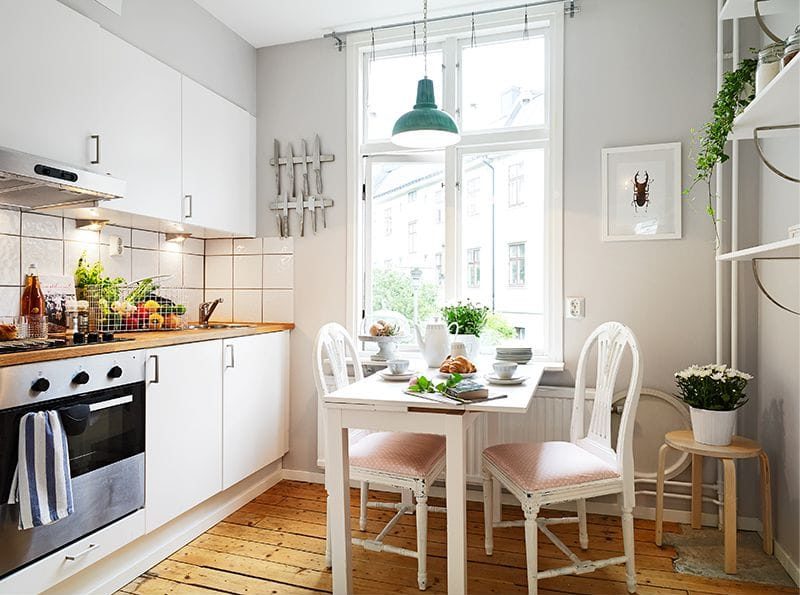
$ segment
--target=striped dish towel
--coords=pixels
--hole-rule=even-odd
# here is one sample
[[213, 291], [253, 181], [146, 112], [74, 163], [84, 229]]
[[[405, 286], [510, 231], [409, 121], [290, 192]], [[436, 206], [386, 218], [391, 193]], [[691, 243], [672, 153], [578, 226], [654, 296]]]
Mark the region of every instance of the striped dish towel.
[[18, 464], [14, 475], [8, 504], [19, 503], [19, 530], [50, 524], [66, 517], [74, 511], [67, 439], [58, 412], [54, 411], [26, 413], [20, 420]]

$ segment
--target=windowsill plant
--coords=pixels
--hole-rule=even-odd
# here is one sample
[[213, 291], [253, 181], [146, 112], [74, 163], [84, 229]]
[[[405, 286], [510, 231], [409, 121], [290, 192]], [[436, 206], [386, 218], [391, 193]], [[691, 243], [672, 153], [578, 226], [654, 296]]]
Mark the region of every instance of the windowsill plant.
[[474, 359], [477, 355], [480, 348], [479, 338], [489, 320], [490, 308], [473, 302], [468, 299], [442, 308], [442, 314], [448, 326], [450, 333], [454, 335], [453, 341], [463, 343], [466, 350], [467, 358]]
[[702, 366], [693, 365], [675, 374], [675, 378], [682, 400], [689, 406], [695, 440], [705, 444], [724, 446], [730, 444], [736, 422], [736, 411], [749, 400], [744, 391], [753, 376], [722, 364], [709, 364]]

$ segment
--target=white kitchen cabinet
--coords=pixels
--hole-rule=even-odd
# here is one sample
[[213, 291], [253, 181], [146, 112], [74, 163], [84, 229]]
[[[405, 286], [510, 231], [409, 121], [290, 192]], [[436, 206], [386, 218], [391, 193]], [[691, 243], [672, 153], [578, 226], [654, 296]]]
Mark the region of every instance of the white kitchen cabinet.
[[255, 119], [249, 113], [188, 78], [183, 77], [182, 100], [183, 217], [185, 222], [246, 236], [255, 235], [256, 215], [255, 170]]
[[145, 500], [146, 530], [150, 532], [219, 492], [222, 485], [222, 341], [214, 340], [148, 350], [147, 356]]
[[100, 165], [102, 171], [127, 181], [126, 198], [105, 203], [106, 207], [124, 212], [176, 221], [181, 220], [181, 74], [107, 31], [102, 31], [100, 48], [102, 87], [100, 94], [102, 104], [98, 114], [101, 149]]
[[100, 103], [99, 89], [100, 29], [98, 25], [55, 0], [4, 1], [0, 5], [0, 71], [2, 78], [2, 90], [0, 94], [0, 145], [78, 166], [100, 170], [90, 163], [96, 156], [91, 136], [96, 133], [97, 120], [96, 116]]
[[275, 333], [256, 335], [225, 340], [223, 396], [223, 489], [227, 488], [283, 456], [288, 450], [289, 378], [289, 331]]

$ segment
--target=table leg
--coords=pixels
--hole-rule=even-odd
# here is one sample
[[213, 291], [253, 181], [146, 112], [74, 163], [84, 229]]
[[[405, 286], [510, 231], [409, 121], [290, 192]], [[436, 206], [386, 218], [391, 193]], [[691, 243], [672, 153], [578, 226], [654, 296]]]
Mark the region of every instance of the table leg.
[[348, 595], [353, 592], [352, 581], [351, 532], [350, 516], [348, 430], [342, 427], [342, 410], [335, 408], [326, 408], [327, 431], [326, 450], [326, 469], [325, 473], [326, 485], [329, 496], [329, 510], [330, 542], [332, 558], [332, 573], [333, 593], [337, 595]]
[[659, 449], [658, 458], [657, 481], [656, 510], [656, 515], [655, 522], [656, 526], [655, 533], [655, 542], [657, 546], [662, 546], [663, 528], [664, 494], [665, 466], [666, 453], [670, 447], [664, 443]]
[[[492, 446], [500, 443], [500, 415], [496, 413], [489, 413], [484, 416], [485, 423], [487, 424], [487, 446]], [[500, 522], [502, 519], [502, 491], [499, 481], [493, 480], [491, 484], [492, 493], [493, 518], [494, 522]]]
[[702, 484], [703, 480], [703, 455], [692, 454], [691, 491], [691, 527], [694, 529], [700, 529], [702, 525], [702, 492], [703, 488]]
[[723, 459], [724, 475], [724, 545], [725, 559], [724, 568], [726, 573], [731, 574], [736, 574], [737, 519], [736, 469], [734, 460], [730, 459]]
[[759, 455], [761, 483], [762, 515], [763, 549], [769, 555], [773, 555], [773, 539], [772, 516], [771, 493], [771, 482], [769, 462], [767, 455], [763, 450]]
[[447, 542], [448, 594], [465, 594], [467, 574], [466, 567], [467, 558], [466, 535], [466, 464], [464, 415], [445, 415], [446, 456]]

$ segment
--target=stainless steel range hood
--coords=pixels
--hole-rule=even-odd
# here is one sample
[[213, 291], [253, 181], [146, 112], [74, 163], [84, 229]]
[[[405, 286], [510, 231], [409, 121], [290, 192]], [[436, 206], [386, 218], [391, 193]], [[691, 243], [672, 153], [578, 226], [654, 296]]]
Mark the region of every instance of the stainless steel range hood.
[[0, 205], [10, 206], [25, 209], [37, 209], [97, 204], [101, 200], [120, 198], [124, 197], [126, 184], [121, 180], [47, 159], [0, 146]]

